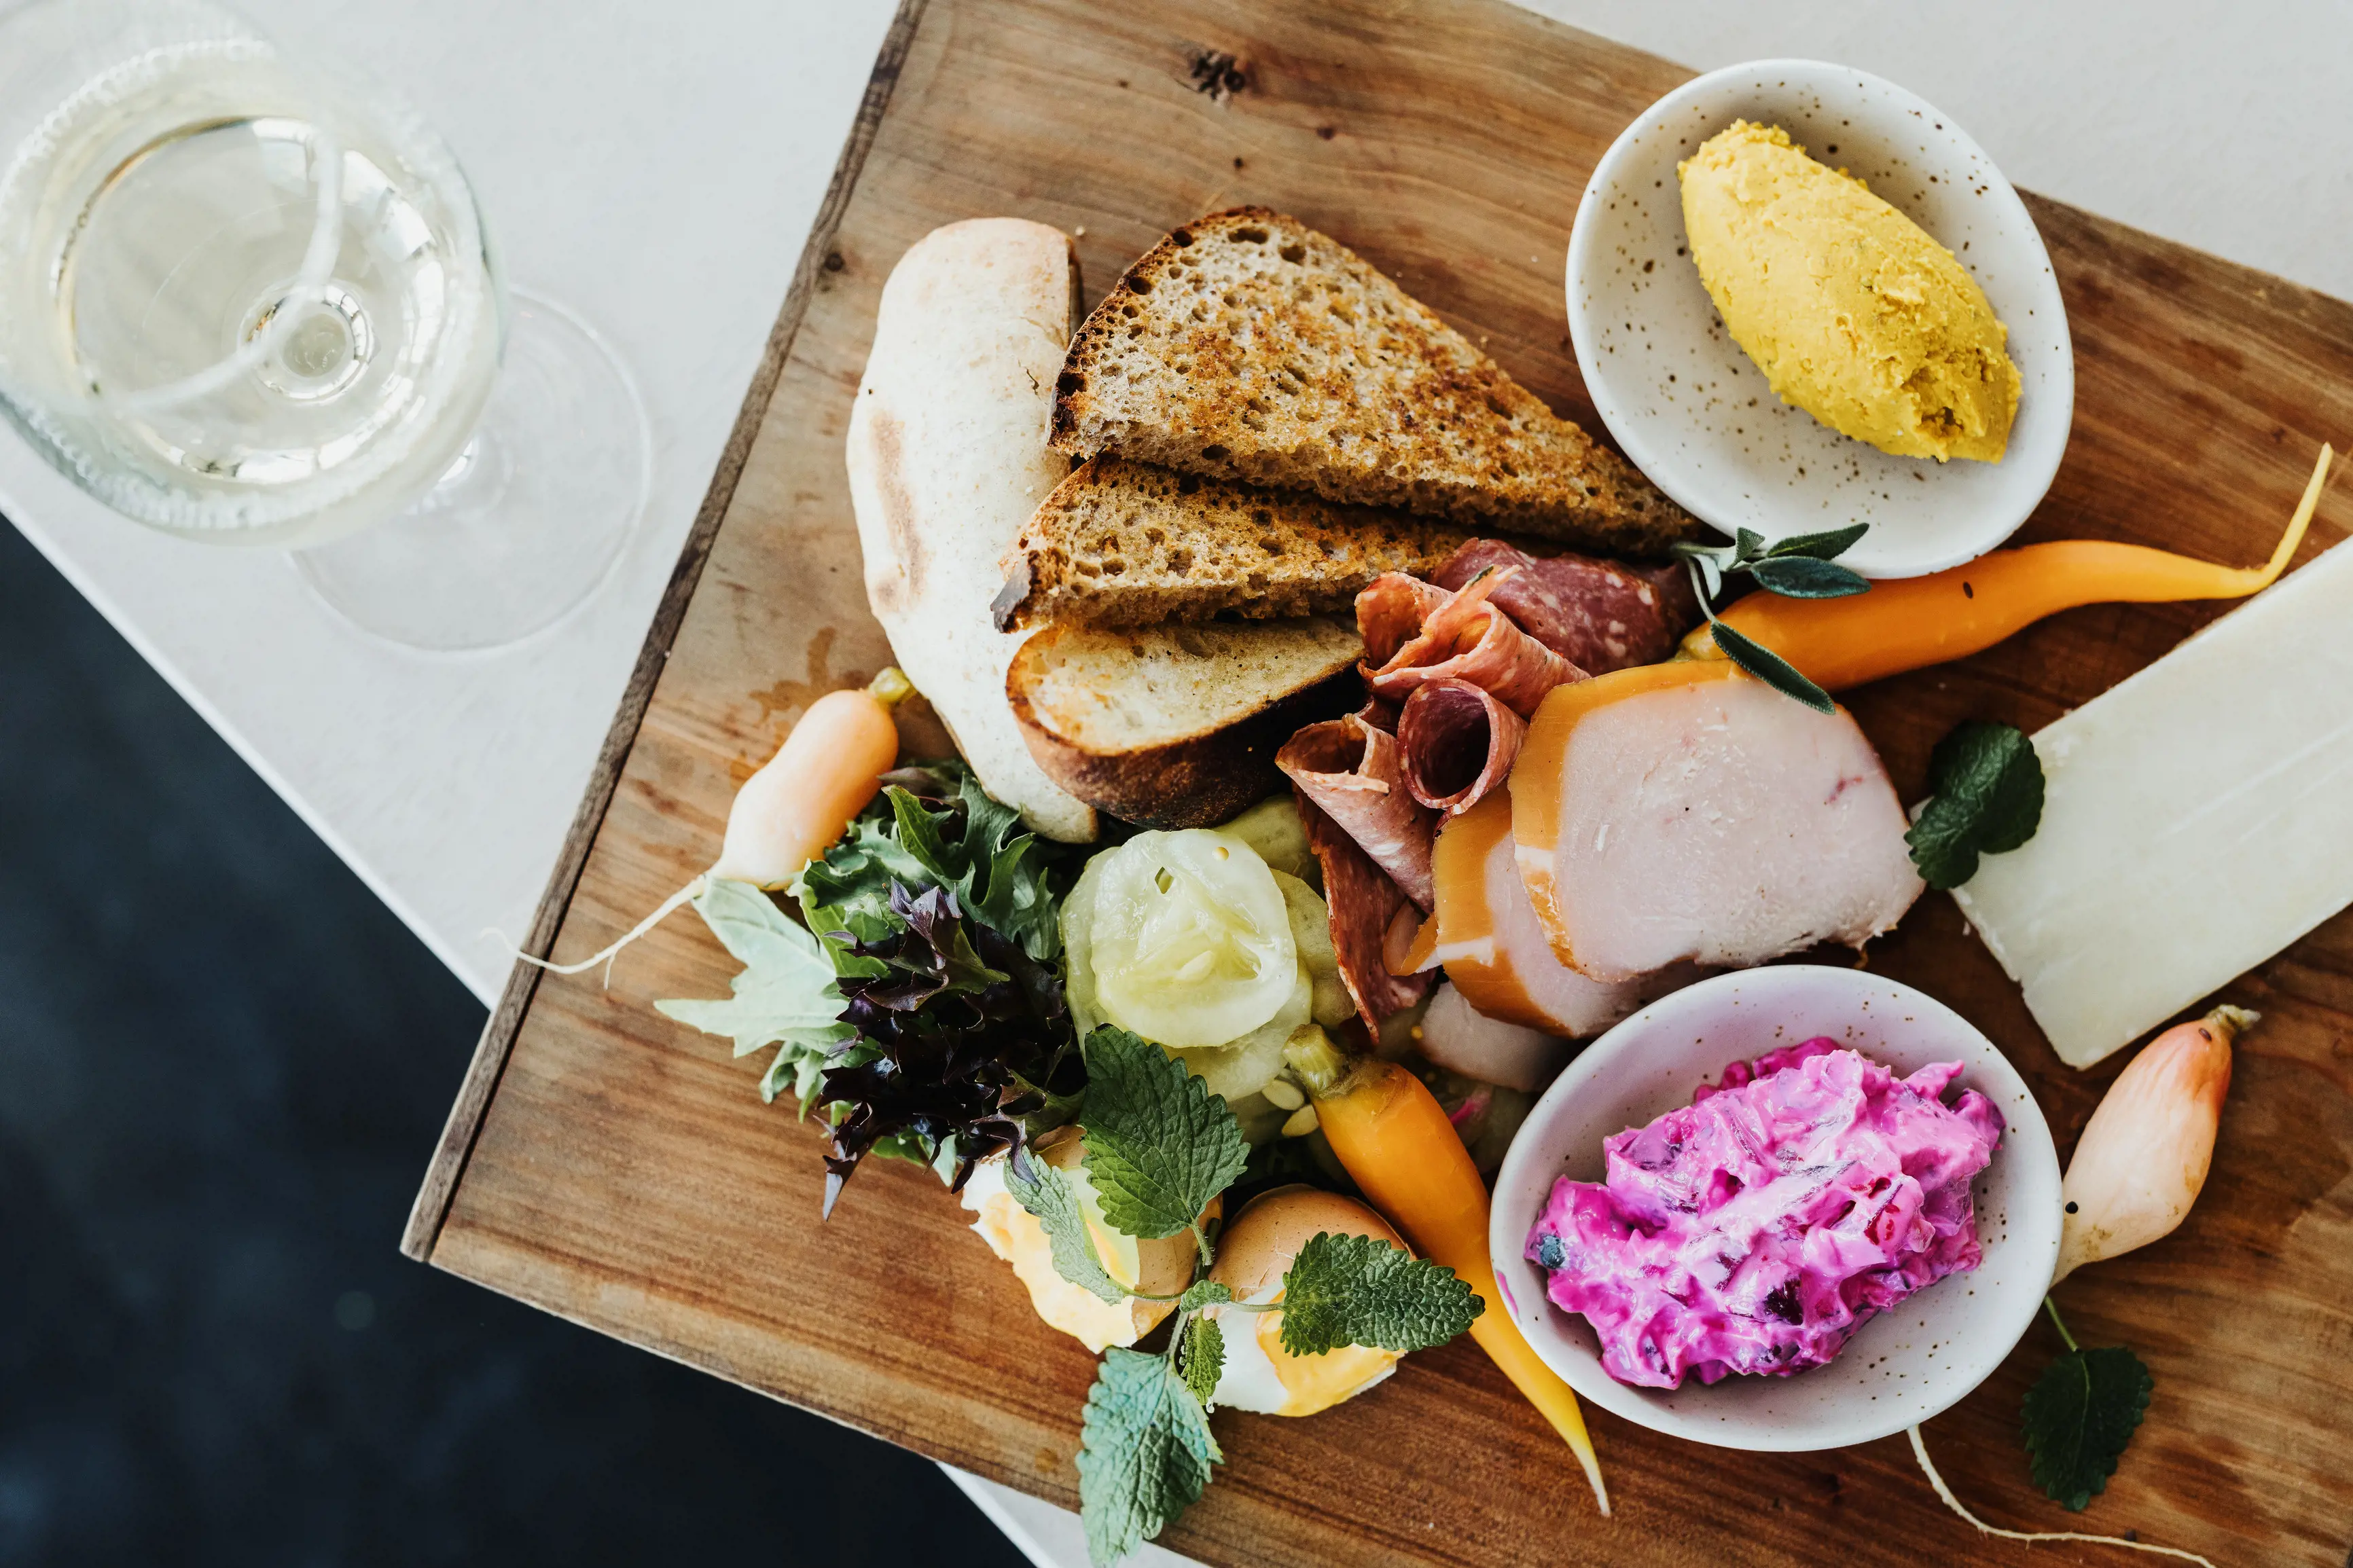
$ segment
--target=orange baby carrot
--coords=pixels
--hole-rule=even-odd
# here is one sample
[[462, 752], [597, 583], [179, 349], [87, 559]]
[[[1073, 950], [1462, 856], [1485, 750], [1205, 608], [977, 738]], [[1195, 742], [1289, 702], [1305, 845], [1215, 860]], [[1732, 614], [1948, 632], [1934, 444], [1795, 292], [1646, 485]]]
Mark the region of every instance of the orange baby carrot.
[[[2142, 603], [2244, 597], [2270, 585], [2284, 571], [2306, 532], [2330, 467], [2333, 450], [2325, 445], [2295, 516], [2269, 562], [2260, 568], [2230, 568], [2138, 545], [2102, 541], [2063, 541], [1995, 552], [1962, 566], [1918, 578], [1875, 582], [1867, 593], [1834, 599], [1801, 599], [1753, 592], [1720, 614], [1721, 621], [1780, 656], [1825, 689], [1835, 690], [1976, 653], [2060, 610], [2097, 603]], [[1723, 658], [1704, 626], [1683, 645], [1688, 657]]]
[[1345, 1168], [1377, 1210], [1398, 1228], [1420, 1255], [1452, 1269], [1486, 1304], [1470, 1330], [1472, 1339], [1567, 1442], [1583, 1468], [1605, 1517], [1611, 1511], [1598, 1460], [1573, 1391], [1534, 1352], [1498, 1298], [1489, 1246], [1490, 1196], [1457, 1131], [1427, 1087], [1401, 1066], [1369, 1056], [1349, 1057], [1318, 1031], [1302, 1031], [1284, 1050], [1286, 1062], [1310, 1092], [1324, 1135]]

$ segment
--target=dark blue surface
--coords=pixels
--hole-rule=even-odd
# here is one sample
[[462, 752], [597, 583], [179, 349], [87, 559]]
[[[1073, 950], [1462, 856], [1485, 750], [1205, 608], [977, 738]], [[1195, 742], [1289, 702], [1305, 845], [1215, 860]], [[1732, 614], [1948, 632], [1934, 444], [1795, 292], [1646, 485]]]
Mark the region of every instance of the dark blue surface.
[[914, 1457], [580, 1330], [400, 1258], [396, 1237], [483, 1018], [481, 1007], [16, 532], [0, 525], [0, 1563], [762, 1563], [1015, 1565], [1023, 1561], [937, 1470]]

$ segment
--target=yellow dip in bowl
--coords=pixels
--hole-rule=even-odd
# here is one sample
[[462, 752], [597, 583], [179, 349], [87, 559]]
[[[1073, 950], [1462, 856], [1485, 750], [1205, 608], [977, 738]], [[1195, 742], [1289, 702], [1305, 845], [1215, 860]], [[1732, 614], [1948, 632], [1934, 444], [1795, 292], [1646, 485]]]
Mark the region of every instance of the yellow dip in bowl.
[[1679, 166], [1683, 216], [1693, 259], [1733, 339], [1767, 376], [1774, 394], [1836, 431], [1895, 456], [1999, 462], [2004, 453], [2019, 403], [2021, 378], [2006, 350], [2008, 333], [1974, 279], [1948, 250], [1859, 180], [1815, 162], [1780, 129], [1739, 121], [1712, 137]]

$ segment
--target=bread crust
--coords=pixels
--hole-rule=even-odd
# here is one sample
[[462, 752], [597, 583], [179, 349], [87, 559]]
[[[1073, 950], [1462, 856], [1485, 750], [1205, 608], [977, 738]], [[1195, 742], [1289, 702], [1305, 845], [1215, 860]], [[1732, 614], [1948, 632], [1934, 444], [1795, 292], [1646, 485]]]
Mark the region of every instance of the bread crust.
[[1364, 585], [1387, 571], [1429, 575], [1472, 536], [1460, 528], [1373, 509], [1339, 506], [1301, 492], [1266, 490], [1117, 458], [1097, 457], [1083, 463], [1046, 499], [1007, 558], [1007, 587], [994, 605], [999, 629], [1069, 621], [1102, 626], [1132, 626], [1224, 617], [1278, 619], [1345, 610]]
[[1099, 747], [1061, 731], [1033, 699], [1060, 627], [1050, 627], [1023, 647], [1007, 674], [1007, 698], [1018, 725], [1039, 765], [1060, 787], [1098, 810], [1143, 827], [1173, 829], [1217, 825], [1288, 786], [1272, 762], [1276, 751], [1297, 729], [1361, 704], [1363, 686], [1352, 658], [1288, 691], [1271, 694], [1247, 715], [1156, 743], [1122, 750]]

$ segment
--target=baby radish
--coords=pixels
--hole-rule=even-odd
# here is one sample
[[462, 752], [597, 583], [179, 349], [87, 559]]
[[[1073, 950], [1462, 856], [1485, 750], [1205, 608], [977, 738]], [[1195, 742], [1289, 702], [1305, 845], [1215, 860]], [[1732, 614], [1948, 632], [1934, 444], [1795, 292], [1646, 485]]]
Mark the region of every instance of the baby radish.
[[2084, 1129], [2062, 1184], [2066, 1215], [2054, 1284], [2081, 1265], [2116, 1256], [2158, 1239], [2174, 1230], [2191, 1207], [2207, 1177], [2232, 1067], [2233, 1038], [2258, 1022], [2259, 1014], [2225, 1005], [2201, 1019], [2169, 1028], [2147, 1046], [2114, 1082]]
[[892, 710], [914, 689], [902, 672], [893, 667], [883, 669], [866, 689], [830, 691], [810, 706], [771, 760], [744, 783], [731, 805], [720, 856], [711, 868], [678, 890], [622, 937], [590, 957], [562, 966], [524, 953], [520, 959], [553, 973], [570, 975], [605, 963], [703, 890], [712, 879], [732, 879], [766, 889], [781, 889], [835, 842], [880, 789], [881, 776], [894, 764], [900, 742]]

